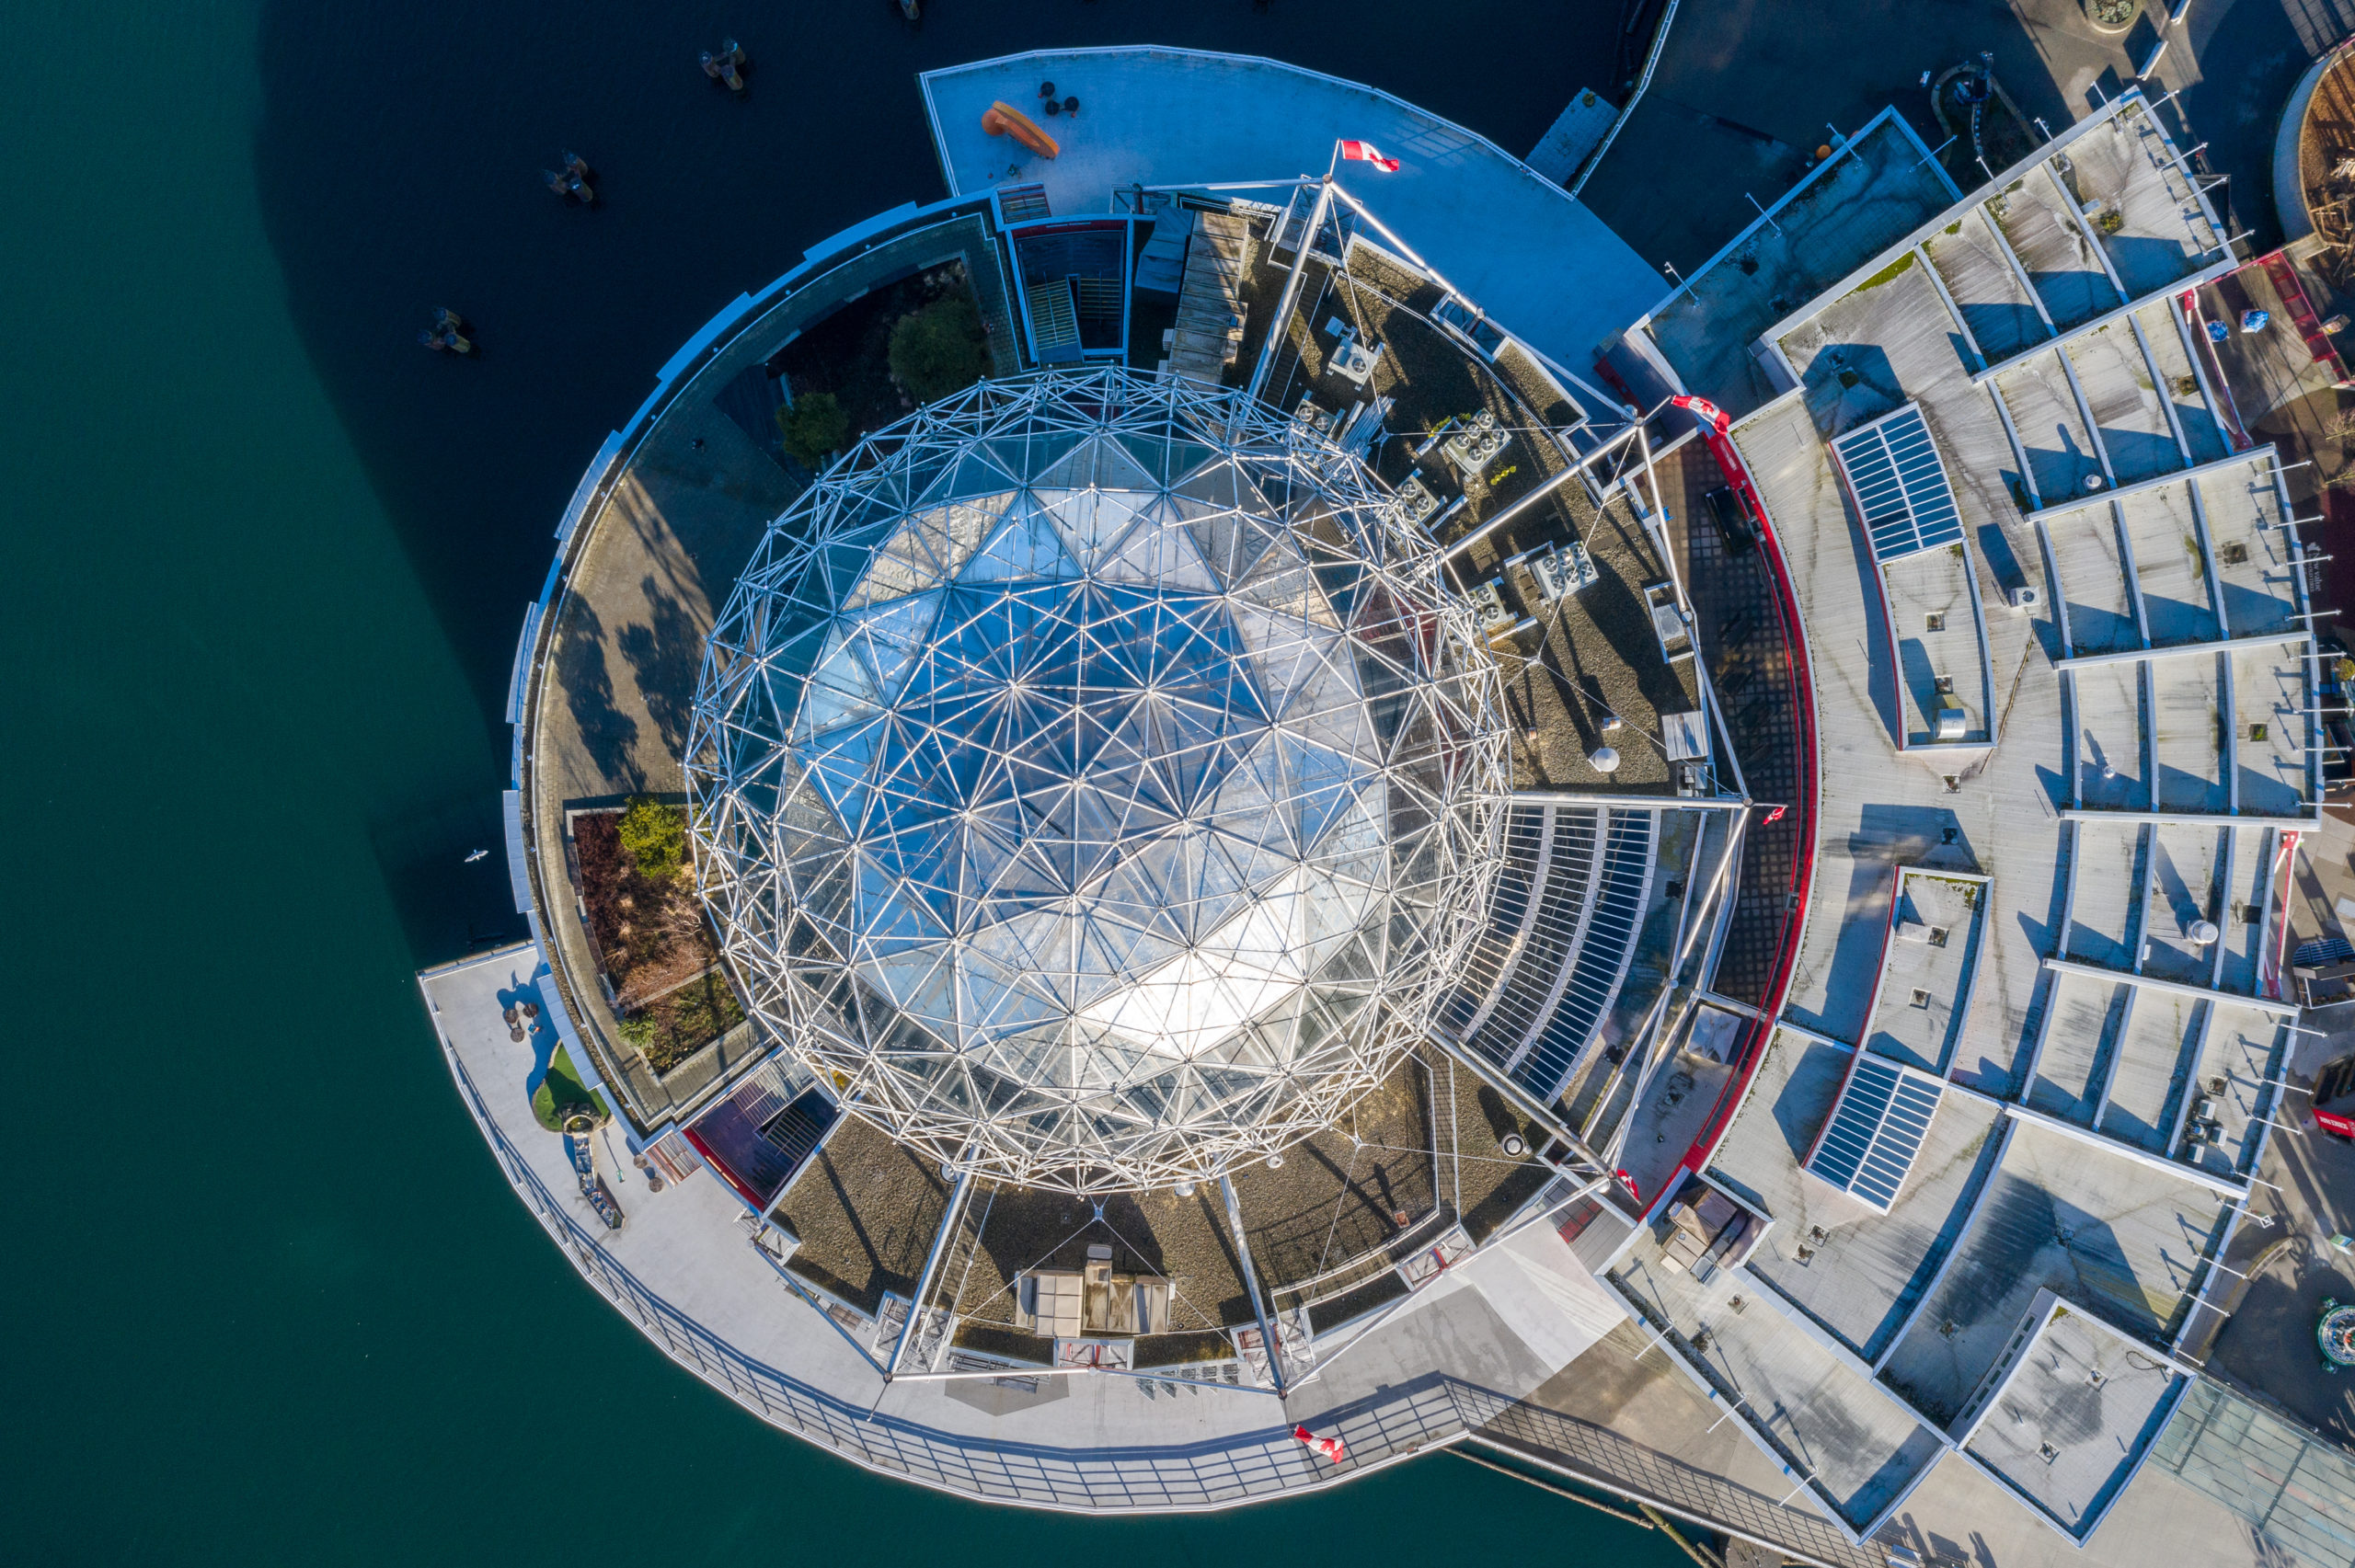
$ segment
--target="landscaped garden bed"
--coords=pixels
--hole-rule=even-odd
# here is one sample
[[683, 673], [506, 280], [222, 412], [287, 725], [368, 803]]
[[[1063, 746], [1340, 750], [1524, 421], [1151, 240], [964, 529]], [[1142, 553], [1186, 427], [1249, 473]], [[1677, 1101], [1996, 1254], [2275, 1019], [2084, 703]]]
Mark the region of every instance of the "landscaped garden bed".
[[715, 967], [622, 1017], [619, 1025], [624, 1037], [642, 1053], [658, 1074], [666, 1071], [743, 1020], [744, 1014], [722, 969]]
[[769, 370], [784, 378], [793, 403], [777, 413], [787, 453], [812, 469], [822, 466], [828, 455], [913, 410], [981, 379], [990, 368], [986, 334], [961, 261], [950, 261], [871, 291], [806, 330], [769, 361]]
[[640, 797], [624, 810], [579, 813], [572, 819], [573, 843], [583, 905], [623, 1036], [659, 1074], [678, 1064], [743, 1019], [743, 1013], [726, 979], [718, 944], [695, 894], [687, 853], [684, 808]]

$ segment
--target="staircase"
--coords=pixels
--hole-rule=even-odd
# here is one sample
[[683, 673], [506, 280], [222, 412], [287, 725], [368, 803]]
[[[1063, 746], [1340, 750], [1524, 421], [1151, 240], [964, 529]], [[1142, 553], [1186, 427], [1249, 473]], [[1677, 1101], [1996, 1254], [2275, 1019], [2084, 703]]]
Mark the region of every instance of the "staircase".
[[789, 1170], [797, 1173], [817, 1148], [838, 1114], [834, 1106], [815, 1088], [803, 1093], [761, 1126], [762, 1136], [785, 1156]]
[[1051, 215], [1043, 184], [1031, 183], [1002, 186], [997, 189], [996, 197], [1004, 223], [1011, 224]]
[[1193, 213], [1168, 366], [1177, 373], [1216, 384], [1239, 353], [1245, 314], [1238, 295], [1252, 243], [1245, 223], [1233, 215], [1198, 211]]
[[1052, 279], [1028, 288], [1028, 307], [1036, 360], [1040, 365], [1074, 361], [1082, 358], [1081, 339], [1071, 280]]

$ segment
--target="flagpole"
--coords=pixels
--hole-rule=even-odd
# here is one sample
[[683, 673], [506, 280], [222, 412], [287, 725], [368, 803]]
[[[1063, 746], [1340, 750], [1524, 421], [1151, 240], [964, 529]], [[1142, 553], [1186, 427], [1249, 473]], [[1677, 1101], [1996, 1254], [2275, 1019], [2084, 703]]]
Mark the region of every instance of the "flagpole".
[[1258, 397], [1288, 323], [1298, 292], [1309, 251], [1315, 242], [1337, 187], [1332, 175], [1328, 171], [1297, 245], [1294, 264], [1266, 330], [1261, 354], [1246, 389], [1247, 398]]

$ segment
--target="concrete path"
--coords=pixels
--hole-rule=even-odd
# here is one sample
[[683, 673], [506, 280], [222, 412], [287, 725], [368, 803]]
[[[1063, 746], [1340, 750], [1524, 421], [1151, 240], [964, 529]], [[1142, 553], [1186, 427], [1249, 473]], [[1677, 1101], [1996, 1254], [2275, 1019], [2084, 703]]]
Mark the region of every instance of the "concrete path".
[[[509, 1040], [502, 1006], [535, 997], [546, 970], [528, 944], [424, 973], [419, 979], [460, 1093], [511, 1185], [586, 1279], [667, 1355], [764, 1420], [879, 1471], [972, 1497], [1073, 1511], [1129, 1512], [1225, 1506], [1333, 1484], [1454, 1439], [1545, 1383], [1609, 1324], [1589, 1307], [1531, 1346], [1499, 1316], [1489, 1291], [1501, 1296], [1514, 1323], [1535, 1321], [1534, 1294], [1559, 1301], [1581, 1286], [1541, 1243], [1522, 1246], [1494, 1283], [1434, 1292], [1373, 1327], [1361, 1345], [1336, 1336], [1322, 1371], [1286, 1401], [1240, 1390], [1181, 1389], [1152, 1379], [1096, 1373], [1043, 1379], [1033, 1392], [981, 1381], [883, 1383], [826, 1316], [793, 1294], [753, 1246], [742, 1206], [707, 1169], [655, 1195], [635, 1168], [603, 1168], [626, 1217], [620, 1231], [608, 1230], [579, 1195], [562, 1141], [534, 1120], [527, 1093], [543, 1051]], [[1347, 1440], [1347, 1462], [1329, 1466], [1289, 1436], [1295, 1421]]]

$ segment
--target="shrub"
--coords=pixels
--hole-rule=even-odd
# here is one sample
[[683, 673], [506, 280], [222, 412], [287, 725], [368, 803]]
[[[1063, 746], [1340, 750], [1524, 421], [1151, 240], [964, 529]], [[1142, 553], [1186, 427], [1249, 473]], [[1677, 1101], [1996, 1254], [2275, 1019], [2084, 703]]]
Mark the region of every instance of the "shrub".
[[639, 875], [655, 880], [675, 873], [684, 862], [685, 831], [683, 813], [646, 795], [632, 798], [615, 828], [619, 841]]
[[930, 403], [960, 390], [982, 379], [988, 370], [984, 337], [978, 313], [971, 299], [960, 295], [943, 298], [902, 317], [891, 327], [887, 358], [892, 376], [920, 403]]
[[815, 392], [804, 395], [790, 406], [778, 408], [776, 418], [786, 452], [798, 463], [813, 469], [822, 466], [827, 458], [848, 443], [850, 420], [833, 394]]

